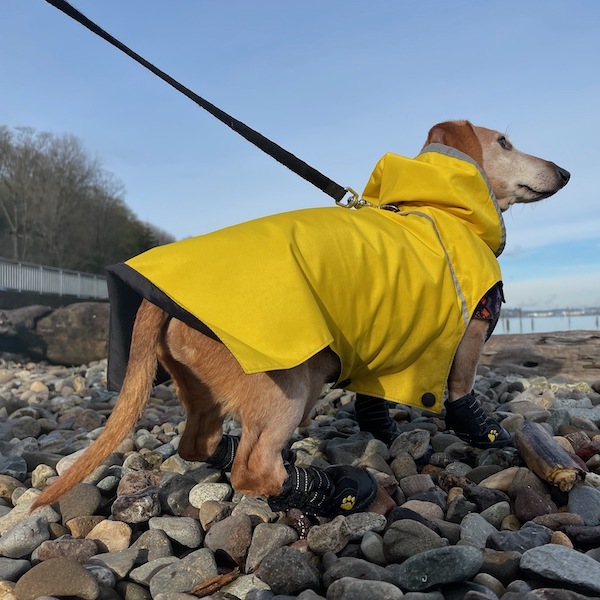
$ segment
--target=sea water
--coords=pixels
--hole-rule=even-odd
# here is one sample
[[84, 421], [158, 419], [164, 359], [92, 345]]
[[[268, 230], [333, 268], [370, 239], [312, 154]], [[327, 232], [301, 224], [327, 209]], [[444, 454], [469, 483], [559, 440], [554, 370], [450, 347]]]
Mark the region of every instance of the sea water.
[[501, 316], [494, 331], [495, 334], [543, 333], [557, 331], [568, 331], [583, 330], [600, 331], [600, 315], [555, 316], [541, 317], [526, 316], [505, 318]]

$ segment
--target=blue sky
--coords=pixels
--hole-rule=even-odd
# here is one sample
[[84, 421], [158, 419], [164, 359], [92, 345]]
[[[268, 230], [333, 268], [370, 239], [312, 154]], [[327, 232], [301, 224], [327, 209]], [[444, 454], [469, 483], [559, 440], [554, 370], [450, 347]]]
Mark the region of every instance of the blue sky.
[[[570, 171], [573, 179], [561, 193], [539, 204], [515, 207], [505, 215], [509, 244], [501, 259], [508, 307], [539, 308], [600, 305], [600, 214], [597, 182], [597, 140], [600, 135], [600, 4], [595, 0], [568, 2], [549, 0], [489, 0], [372, 1], [232, 2], [141, 0], [72, 1], [73, 5], [124, 43], [193, 90], [289, 150], [342, 185], [362, 189], [379, 157], [388, 151], [410, 156], [418, 154], [430, 126], [442, 120], [461, 118], [508, 133], [518, 149], [552, 160]], [[331, 199], [265, 155], [146, 70], [42, 0], [5, 0], [0, 11], [0, 124], [75, 135], [126, 187], [125, 201], [140, 218], [157, 225], [180, 239], [256, 217], [297, 208], [328, 205]]]

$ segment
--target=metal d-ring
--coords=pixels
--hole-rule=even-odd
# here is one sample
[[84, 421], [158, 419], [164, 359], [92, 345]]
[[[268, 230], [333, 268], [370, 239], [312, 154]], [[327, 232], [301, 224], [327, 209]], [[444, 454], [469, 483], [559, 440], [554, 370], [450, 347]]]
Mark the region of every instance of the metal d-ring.
[[353, 189], [349, 187], [346, 187], [345, 190], [350, 195], [340, 200], [336, 200], [336, 205], [346, 208], [360, 208], [364, 206], [372, 206], [369, 202], [361, 198], [357, 192]]

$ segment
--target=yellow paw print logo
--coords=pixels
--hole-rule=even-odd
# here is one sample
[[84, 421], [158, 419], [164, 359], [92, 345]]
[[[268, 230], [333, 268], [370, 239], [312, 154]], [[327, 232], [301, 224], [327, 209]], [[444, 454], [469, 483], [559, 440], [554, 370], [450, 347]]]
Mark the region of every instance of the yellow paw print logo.
[[493, 442], [495, 441], [498, 435], [498, 431], [495, 429], [493, 429], [489, 431], [487, 435], [490, 441]]
[[354, 506], [356, 501], [356, 497], [351, 495], [344, 497], [339, 507], [343, 510], [351, 510]]

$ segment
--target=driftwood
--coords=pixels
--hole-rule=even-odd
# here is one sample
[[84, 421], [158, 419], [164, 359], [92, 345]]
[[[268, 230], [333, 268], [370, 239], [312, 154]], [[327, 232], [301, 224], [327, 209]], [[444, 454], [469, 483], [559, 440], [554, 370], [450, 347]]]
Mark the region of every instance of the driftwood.
[[528, 467], [541, 478], [565, 492], [570, 491], [575, 483], [582, 481], [585, 477], [585, 472], [577, 461], [563, 448], [558, 444], [542, 425], [531, 421], [524, 421], [521, 427], [514, 435], [515, 446]]
[[493, 335], [485, 345], [480, 364], [496, 369], [504, 366], [512, 372], [526, 377], [539, 376], [548, 377], [561, 376], [571, 383], [585, 382], [592, 384], [600, 382], [600, 331], [571, 331], [564, 332], [521, 334]]

